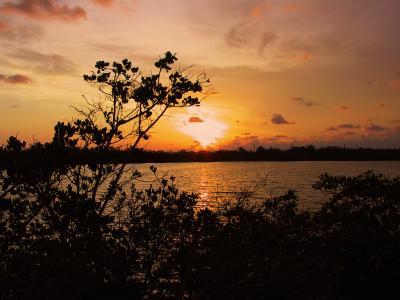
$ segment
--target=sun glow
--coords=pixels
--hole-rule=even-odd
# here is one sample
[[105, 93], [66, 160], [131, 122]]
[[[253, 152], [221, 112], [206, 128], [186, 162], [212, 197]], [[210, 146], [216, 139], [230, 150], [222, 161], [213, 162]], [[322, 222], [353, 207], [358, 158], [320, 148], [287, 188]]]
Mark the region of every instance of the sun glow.
[[225, 130], [229, 127], [224, 123], [214, 119], [204, 118], [204, 119], [197, 117], [191, 117], [188, 121], [184, 121], [182, 126], [178, 129], [185, 134], [189, 135], [203, 147], [206, 147], [211, 145], [217, 143], [220, 138], [224, 137]]

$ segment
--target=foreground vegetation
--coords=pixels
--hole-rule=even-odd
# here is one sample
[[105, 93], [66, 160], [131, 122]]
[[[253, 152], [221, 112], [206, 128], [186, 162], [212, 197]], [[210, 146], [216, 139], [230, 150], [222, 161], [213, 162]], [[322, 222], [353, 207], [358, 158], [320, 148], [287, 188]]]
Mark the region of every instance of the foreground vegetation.
[[[107, 299], [132, 299], [139, 298], [162, 299], [250, 299], [267, 298], [334, 299], [381, 298], [397, 292], [400, 262], [400, 178], [391, 179], [369, 172], [352, 178], [323, 175], [314, 188], [332, 192], [330, 198], [318, 211], [302, 211], [297, 208], [298, 198], [292, 190], [280, 197], [267, 199], [262, 203], [254, 204], [244, 195], [216, 210], [197, 209], [197, 195], [177, 191], [173, 179], [159, 178], [159, 185], [150, 187], [144, 191], [136, 191], [133, 185], [129, 190], [118, 190], [113, 196], [108, 210], [102, 213], [102, 206], [92, 202], [88, 186], [81, 185], [79, 192], [61, 182], [67, 169], [47, 167], [26, 168], [16, 160], [1, 170], [0, 187], [0, 245], [1, 249], [0, 274], [1, 298], [82, 299], [86, 298]], [[157, 168], [151, 167], [153, 173], [157, 177]], [[8, 151], [18, 151], [15, 145]]]
[[[76, 109], [82, 117], [71, 123], [57, 123], [52, 141], [44, 145], [37, 142], [25, 151], [26, 144], [11, 136], [2, 150], [3, 159], [0, 166], [0, 299], [248, 299], [267, 298], [330, 299], [381, 298], [396, 293], [400, 262], [400, 178], [388, 178], [369, 172], [353, 178], [322, 175], [315, 188], [331, 192], [331, 196], [318, 211], [298, 210], [298, 199], [295, 192], [254, 204], [246, 194], [239, 194], [237, 199], [214, 210], [197, 207], [197, 195], [176, 190], [173, 178], [159, 178], [156, 167], [150, 167], [159, 184], [142, 191], [135, 190], [135, 182], [142, 175], [137, 172], [127, 173], [127, 160], [99, 159], [121, 143], [129, 142], [130, 148], [124, 153], [137, 154], [141, 140], [149, 139], [151, 129], [168, 110], [197, 105], [207, 93], [202, 89], [209, 83], [204, 74], [190, 76], [179, 70], [171, 71], [177, 57], [168, 51], [164, 56], [155, 62], [157, 73], [144, 76], [128, 59], [119, 63], [97, 62], [92, 73], [83, 77], [88, 83], [98, 88], [103, 98], [100, 102], [86, 101], [87, 107]], [[88, 156], [98, 153], [93, 160]], [[78, 152], [87, 156], [74, 156]]]

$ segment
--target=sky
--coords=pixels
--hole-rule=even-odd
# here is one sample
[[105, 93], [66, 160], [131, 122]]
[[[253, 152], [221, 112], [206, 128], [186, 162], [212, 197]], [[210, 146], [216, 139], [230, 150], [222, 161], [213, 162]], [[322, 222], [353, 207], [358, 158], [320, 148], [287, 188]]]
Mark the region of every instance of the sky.
[[193, 66], [193, 71], [205, 71], [211, 80], [213, 93], [198, 107], [171, 112], [151, 131], [151, 138], [144, 146], [148, 149], [181, 150], [255, 148], [259, 146], [284, 148], [303, 145], [390, 148], [400, 148], [400, 40], [398, 36], [400, 25], [400, 0], [246, 0], [63, 0], [0, 0], [0, 145], [12, 134], [30, 143], [50, 141], [57, 121], [69, 121], [78, 116], [71, 107], [84, 104], [82, 96], [99, 97], [95, 90], [82, 80], [82, 75], [90, 72], [97, 60], [118, 60], [129, 58], [143, 70], [150, 72], [155, 70], [153, 62], [166, 51], [177, 53], [178, 65], [182, 67]]

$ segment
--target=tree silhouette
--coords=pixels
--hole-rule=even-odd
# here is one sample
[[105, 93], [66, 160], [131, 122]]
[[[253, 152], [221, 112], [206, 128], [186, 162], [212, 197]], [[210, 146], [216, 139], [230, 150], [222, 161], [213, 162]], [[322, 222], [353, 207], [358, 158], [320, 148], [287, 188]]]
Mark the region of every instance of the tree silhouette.
[[[88, 100], [85, 96], [86, 106], [82, 108], [75, 108], [82, 117], [72, 123], [57, 123], [53, 143], [62, 147], [74, 147], [78, 145], [84, 148], [93, 148], [99, 151], [107, 150], [114, 146], [129, 142], [129, 151], [135, 150], [142, 140], [148, 140], [150, 136], [150, 131], [161, 118], [171, 109], [198, 106], [207, 93], [204, 88], [209, 86], [209, 81], [205, 74], [201, 73], [195, 76], [186, 74], [187, 69], [172, 70], [174, 64], [177, 60], [176, 55], [166, 51], [165, 56], [153, 63], [158, 72], [146, 76], [126, 58], [121, 63], [115, 62], [98, 61], [90, 75], [83, 75], [84, 80], [98, 89], [102, 96], [100, 101]], [[82, 185], [89, 188], [93, 204], [99, 200], [98, 193], [99, 188], [112, 174], [113, 178], [109, 181], [107, 191], [102, 197], [98, 212], [101, 216], [110, 201], [121, 188], [120, 180], [126, 168], [126, 162], [118, 166], [101, 162], [90, 166], [88, 170], [80, 165], [71, 171], [71, 177], [78, 193]]]

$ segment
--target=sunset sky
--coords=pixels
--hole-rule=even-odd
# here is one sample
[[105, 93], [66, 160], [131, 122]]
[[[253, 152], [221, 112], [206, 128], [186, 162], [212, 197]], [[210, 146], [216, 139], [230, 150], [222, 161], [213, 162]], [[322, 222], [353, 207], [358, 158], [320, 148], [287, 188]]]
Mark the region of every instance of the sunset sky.
[[89, 72], [97, 60], [120, 60], [126, 57], [148, 72], [154, 71], [153, 62], [166, 51], [176, 52], [182, 67], [193, 65], [193, 71], [205, 71], [211, 79], [215, 94], [207, 98], [200, 107], [170, 113], [152, 132], [146, 148], [171, 150], [188, 149], [222, 148], [287, 147], [294, 145], [400, 147], [400, 0], [263, 0], [85, 0], [81, 1], [41, 0], [0, 0], [0, 144], [4, 143], [8, 136], [17, 135], [29, 143], [51, 139], [54, 125], [58, 120], [69, 121], [76, 116], [70, 106], [83, 104], [82, 95], [97, 97], [97, 91], [83, 82], [82, 75]]

